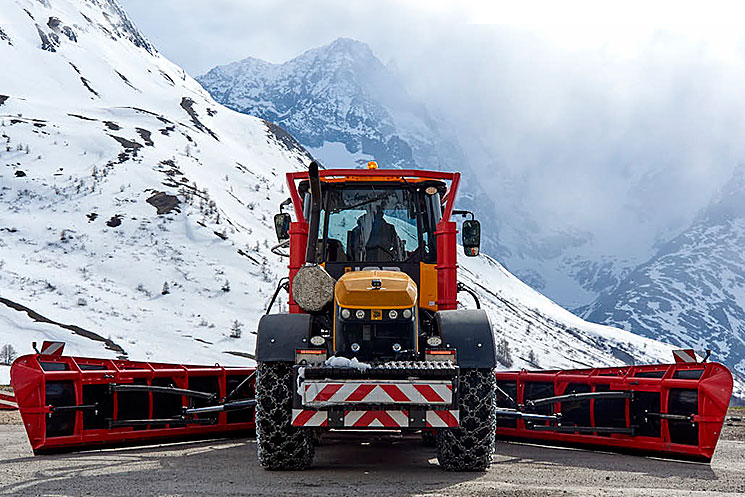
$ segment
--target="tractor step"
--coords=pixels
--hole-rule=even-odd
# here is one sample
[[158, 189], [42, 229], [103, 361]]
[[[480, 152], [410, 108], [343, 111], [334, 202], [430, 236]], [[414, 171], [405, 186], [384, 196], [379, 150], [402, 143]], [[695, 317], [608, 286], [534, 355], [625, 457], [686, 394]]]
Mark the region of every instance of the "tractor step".
[[359, 429], [364, 428], [385, 428], [389, 429], [410, 428], [414, 429], [437, 428], [453, 428], [459, 426], [459, 410], [402, 410], [331, 410], [293, 409], [292, 425], [299, 427], [318, 427]]

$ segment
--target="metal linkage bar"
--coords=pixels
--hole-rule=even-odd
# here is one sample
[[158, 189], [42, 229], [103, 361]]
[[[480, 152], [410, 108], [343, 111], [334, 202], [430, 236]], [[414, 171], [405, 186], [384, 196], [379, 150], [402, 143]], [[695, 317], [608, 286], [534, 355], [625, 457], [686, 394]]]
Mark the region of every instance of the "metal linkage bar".
[[517, 408], [519, 406], [516, 400], [511, 397], [510, 395], [497, 385], [496, 384], [496, 388], [497, 392], [507, 399], [510, 403], [513, 406]]
[[256, 371], [255, 371], [249, 375], [234, 388], [225, 398], [225, 402], [231, 401], [244, 386], [250, 382], [256, 375]]
[[653, 413], [647, 412], [645, 416], [656, 417], [663, 419], [678, 421], [685, 421], [694, 422], [694, 414], [688, 415], [673, 414], [661, 413]]
[[575, 433], [590, 434], [594, 433], [613, 434], [619, 434], [634, 435], [634, 428], [618, 427], [598, 427], [576, 426], [548, 425], [535, 425], [530, 427], [530, 430], [539, 431], [548, 431], [562, 433]]
[[216, 420], [210, 418], [204, 419], [165, 418], [161, 419], [150, 419], [128, 420], [109, 420], [109, 427], [112, 428], [137, 426], [158, 425], [181, 424], [195, 424], [204, 425], [215, 424]]
[[561, 414], [547, 415], [532, 414], [523, 412], [515, 409], [497, 409], [496, 414], [499, 417], [505, 417], [518, 419], [522, 419], [528, 421], [546, 421], [557, 422], [561, 420], [562, 418]]
[[210, 401], [217, 398], [217, 394], [210, 393], [172, 387], [131, 384], [109, 384], [110, 388], [112, 392], [149, 392], [167, 394], [186, 396]]
[[630, 398], [633, 396], [633, 392], [629, 391], [610, 391], [606, 392], [598, 392], [576, 393], [531, 400], [526, 400], [525, 406], [536, 407], [541, 405], [550, 404], [558, 402], [597, 399], [621, 399]]
[[98, 409], [98, 404], [90, 404], [88, 405], [82, 405], [60, 406], [51, 406], [50, 411], [52, 413], [57, 413], [73, 411], [94, 410]]
[[230, 411], [251, 408], [255, 407], [256, 403], [256, 399], [249, 399], [251, 400], [246, 400], [227, 403], [214, 406], [210, 406], [197, 408], [188, 408], [184, 410], [184, 415], [211, 413], [215, 413], [225, 411]]

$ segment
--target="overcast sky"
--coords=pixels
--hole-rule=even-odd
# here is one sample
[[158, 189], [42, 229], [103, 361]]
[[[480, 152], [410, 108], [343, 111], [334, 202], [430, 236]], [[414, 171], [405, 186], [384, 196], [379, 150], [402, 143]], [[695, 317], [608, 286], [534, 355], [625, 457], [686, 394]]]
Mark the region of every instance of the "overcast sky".
[[745, 13], [737, 2], [635, 1], [616, 2], [580, 1], [491, 2], [432, 0], [320, 0], [316, 1], [258, 0], [119, 0], [138, 26], [162, 53], [194, 75], [203, 74], [212, 67], [251, 56], [278, 63], [344, 35], [368, 43], [383, 62], [394, 61], [411, 92], [460, 131], [470, 157], [478, 165], [486, 186], [498, 192], [507, 175], [519, 188], [514, 193], [536, 218], [566, 224], [607, 239], [609, 245], [627, 244], [648, 247], [650, 239], [683, 228], [745, 156]]

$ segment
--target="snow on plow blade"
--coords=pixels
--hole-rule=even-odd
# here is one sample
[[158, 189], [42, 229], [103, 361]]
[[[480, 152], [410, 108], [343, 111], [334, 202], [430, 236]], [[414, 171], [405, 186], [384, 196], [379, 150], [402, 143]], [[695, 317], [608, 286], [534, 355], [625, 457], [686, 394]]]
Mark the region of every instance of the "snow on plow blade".
[[206, 436], [222, 436], [232, 433], [254, 429], [254, 368], [229, 368], [217, 366], [195, 366], [61, 356], [60, 352], [46, 356], [42, 347], [42, 354], [22, 356], [11, 366], [11, 382], [29, 440], [35, 453], [131, 443], [188, 439]]
[[669, 457], [709, 461], [713, 455], [731, 398], [733, 381], [730, 371], [721, 364], [680, 362], [675, 364], [557, 371], [497, 372], [498, 398], [497, 437], [511, 439], [526, 439], [558, 444], [583, 445], [625, 451], [663, 455]]

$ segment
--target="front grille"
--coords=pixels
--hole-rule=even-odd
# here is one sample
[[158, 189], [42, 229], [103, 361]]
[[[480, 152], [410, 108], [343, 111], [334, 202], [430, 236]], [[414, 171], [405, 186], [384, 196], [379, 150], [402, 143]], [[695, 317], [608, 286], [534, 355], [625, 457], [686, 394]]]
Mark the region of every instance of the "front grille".
[[405, 378], [438, 379], [452, 379], [456, 377], [459, 371], [458, 367], [449, 361], [440, 362], [428, 361], [391, 361], [373, 364], [366, 370], [344, 367], [332, 367], [324, 365], [305, 367], [304, 377], [308, 379], [398, 379]]
[[[346, 357], [357, 357], [359, 361], [370, 362], [381, 362], [414, 357], [416, 331], [414, 322], [410, 320], [404, 323], [397, 323], [392, 321], [386, 322], [340, 322], [337, 328], [336, 339], [336, 352]], [[358, 350], [352, 350], [352, 344], [360, 345]], [[396, 343], [401, 349], [397, 352], [393, 348]]]

